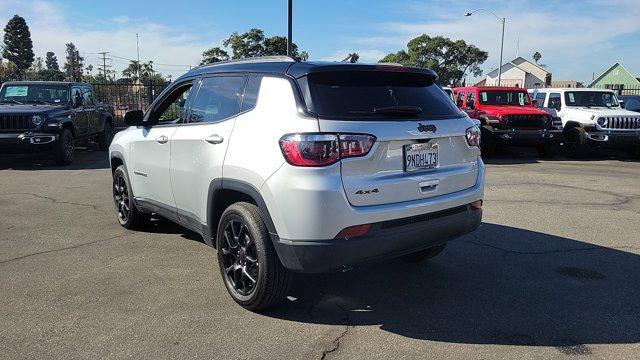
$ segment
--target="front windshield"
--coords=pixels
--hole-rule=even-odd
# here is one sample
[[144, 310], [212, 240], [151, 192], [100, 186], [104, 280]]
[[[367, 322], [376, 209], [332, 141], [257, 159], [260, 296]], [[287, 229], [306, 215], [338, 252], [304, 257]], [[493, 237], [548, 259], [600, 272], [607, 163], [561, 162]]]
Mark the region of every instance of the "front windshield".
[[69, 100], [69, 90], [67, 86], [54, 84], [5, 84], [0, 92], [0, 103], [15, 103], [20, 104], [29, 103], [54, 104], [67, 103]]
[[607, 91], [576, 91], [574, 92], [565, 92], [565, 102], [567, 106], [601, 107], [617, 107], [619, 104], [615, 93]]
[[486, 105], [513, 105], [520, 106], [531, 105], [529, 97], [526, 91], [510, 90], [485, 90], [480, 92], [480, 103]]

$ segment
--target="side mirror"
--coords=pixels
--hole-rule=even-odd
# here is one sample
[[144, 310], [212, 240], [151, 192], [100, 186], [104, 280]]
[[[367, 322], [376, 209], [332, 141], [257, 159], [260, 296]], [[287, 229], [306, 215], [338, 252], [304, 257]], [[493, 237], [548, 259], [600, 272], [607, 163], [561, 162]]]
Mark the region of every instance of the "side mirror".
[[124, 116], [124, 121], [125, 125], [132, 126], [138, 126], [142, 125], [144, 114], [142, 110], [134, 110], [130, 111], [127, 111]]
[[458, 108], [462, 108], [463, 106], [463, 101], [462, 99], [458, 99], [456, 102], [456, 104]]
[[533, 106], [537, 106], [537, 99], [532, 99], [531, 101]]

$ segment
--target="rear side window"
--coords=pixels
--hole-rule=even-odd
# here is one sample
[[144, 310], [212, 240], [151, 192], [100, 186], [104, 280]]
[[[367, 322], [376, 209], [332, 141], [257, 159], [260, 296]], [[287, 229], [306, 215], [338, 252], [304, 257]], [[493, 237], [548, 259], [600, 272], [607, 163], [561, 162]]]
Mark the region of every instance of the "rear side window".
[[213, 122], [225, 119], [234, 116], [240, 112], [241, 96], [245, 82], [245, 76], [217, 76], [203, 79], [201, 86], [191, 106], [191, 111], [190, 122]]
[[384, 71], [329, 71], [309, 74], [299, 80], [308, 110], [324, 118], [357, 119], [421, 118], [448, 118], [463, 116], [448, 96], [439, 86], [434, 83], [434, 77], [428, 74]]
[[262, 78], [261, 76], [249, 76], [245, 89], [243, 97], [242, 106], [242, 112], [252, 110], [256, 105], [258, 97], [261, 82]]

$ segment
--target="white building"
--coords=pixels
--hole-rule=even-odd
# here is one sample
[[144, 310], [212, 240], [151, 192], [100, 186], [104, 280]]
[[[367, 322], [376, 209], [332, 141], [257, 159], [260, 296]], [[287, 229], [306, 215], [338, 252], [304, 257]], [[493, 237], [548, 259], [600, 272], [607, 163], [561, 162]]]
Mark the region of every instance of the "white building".
[[[540, 88], [551, 85], [551, 73], [544, 68], [536, 64], [521, 57], [517, 58], [502, 65], [501, 72], [501, 86], [515, 86], [527, 88]], [[498, 86], [498, 69], [495, 69], [486, 75], [486, 86]]]

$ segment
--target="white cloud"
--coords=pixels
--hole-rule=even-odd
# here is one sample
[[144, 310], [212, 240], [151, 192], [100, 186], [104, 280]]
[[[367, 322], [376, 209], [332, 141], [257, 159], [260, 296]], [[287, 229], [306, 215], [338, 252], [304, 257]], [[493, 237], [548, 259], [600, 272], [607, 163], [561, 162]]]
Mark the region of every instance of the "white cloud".
[[[517, 42], [519, 38], [519, 55], [530, 59], [533, 52], [539, 51], [542, 55], [541, 63], [547, 64], [555, 79], [589, 80], [592, 72], [598, 72], [619, 60], [626, 64], [636, 73], [640, 73], [640, 59], [634, 51], [627, 51], [624, 46], [615, 43], [616, 38], [631, 34], [640, 34], [640, 10], [637, 0], [616, 0], [605, 3], [594, 1], [545, 4], [523, 1], [489, 4], [501, 16], [507, 17], [504, 48], [504, 62], [515, 58]], [[407, 8], [414, 13], [424, 13], [428, 20], [407, 22], [403, 21], [385, 22], [373, 27], [385, 35], [376, 35], [364, 38], [350, 38], [347, 43], [378, 50], [382, 53], [394, 52], [406, 47], [408, 40], [424, 33], [432, 36], [441, 35], [455, 39], [462, 39], [489, 52], [489, 59], [483, 66], [485, 73], [498, 66], [500, 49], [501, 23], [488, 13], [478, 12], [469, 17], [461, 15], [475, 7], [469, 5], [438, 2], [426, 4], [416, 3]]]
[[[119, 74], [127, 65], [128, 61], [116, 57], [135, 59], [137, 55], [136, 50], [136, 32], [140, 36], [140, 57], [143, 62], [153, 60], [157, 70], [165, 75], [170, 74], [174, 78], [187, 71], [189, 67], [197, 65], [201, 58], [201, 53], [209, 47], [218, 45], [221, 41], [211, 41], [205, 38], [207, 34], [197, 35], [176, 27], [170, 27], [141, 18], [133, 18], [115, 13], [108, 20], [87, 18], [73, 19], [66, 15], [66, 9], [47, 1], [34, 0], [30, 1], [10, 1], [0, 3], [0, 23], [6, 23], [15, 12], [24, 17], [29, 25], [36, 55], [43, 57], [47, 51], [54, 51], [61, 66], [64, 62], [66, 43], [73, 42], [85, 59], [85, 65], [93, 64], [95, 70], [102, 62], [98, 52], [109, 51], [112, 59], [108, 62]], [[173, 64], [180, 66], [169, 66]]]

